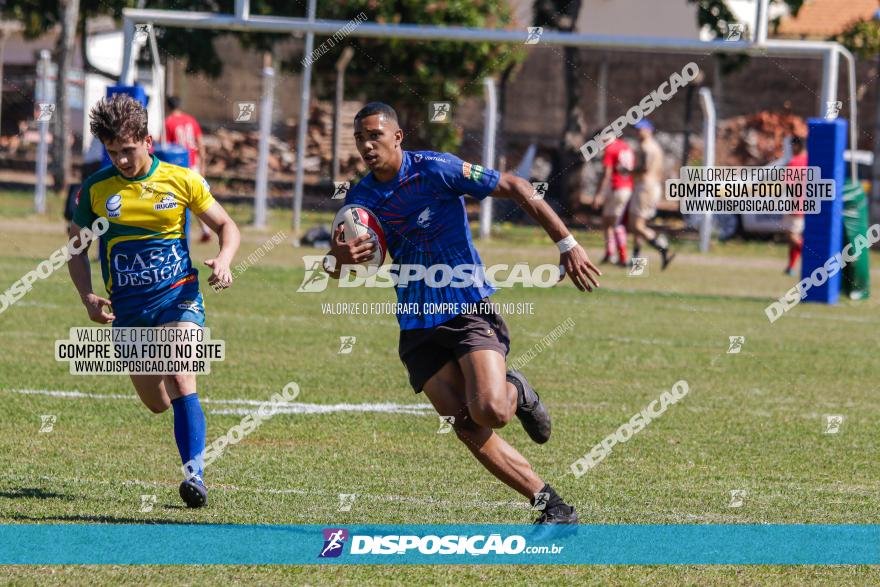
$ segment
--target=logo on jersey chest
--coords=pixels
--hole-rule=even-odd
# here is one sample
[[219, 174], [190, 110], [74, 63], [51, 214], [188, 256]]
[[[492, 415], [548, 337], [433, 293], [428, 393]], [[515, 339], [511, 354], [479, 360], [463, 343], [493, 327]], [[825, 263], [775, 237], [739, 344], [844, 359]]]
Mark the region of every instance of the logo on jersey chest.
[[107, 216], [110, 218], [117, 218], [121, 215], [122, 202], [122, 198], [120, 194], [114, 194], [107, 199], [105, 205], [107, 212]]
[[176, 277], [187, 269], [186, 252], [181, 249], [179, 243], [174, 243], [166, 247], [153, 247], [137, 251], [119, 252], [112, 255], [112, 265], [114, 282], [116, 286], [145, 286], [159, 283]]
[[417, 218], [417, 225], [421, 228], [429, 228], [433, 214], [430, 207], [426, 207], [419, 215]]
[[173, 192], [162, 189], [153, 182], [144, 182], [140, 184], [141, 193], [138, 199], [143, 200], [153, 199], [155, 203], [153, 206], [154, 210], [159, 211], [173, 209], [179, 206], [177, 198]]
[[158, 211], [173, 209], [178, 207], [178, 203], [176, 197], [172, 194], [168, 193], [168, 194], [164, 196], [160, 202], [154, 204], [154, 209]]

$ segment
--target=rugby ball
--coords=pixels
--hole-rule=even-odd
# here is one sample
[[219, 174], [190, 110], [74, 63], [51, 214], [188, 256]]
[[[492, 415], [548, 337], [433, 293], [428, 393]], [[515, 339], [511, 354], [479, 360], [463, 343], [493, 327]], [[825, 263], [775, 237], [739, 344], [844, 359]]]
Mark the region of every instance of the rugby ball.
[[362, 235], [368, 234], [375, 240], [377, 247], [372, 258], [360, 264], [371, 268], [381, 266], [384, 261], [387, 249], [385, 235], [378, 218], [368, 209], [355, 204], [343, 206], [336, 214], [333, 225], [335, 230], [341, 225], [343, 229], [343, 240], [347, 242], [356, 239]]

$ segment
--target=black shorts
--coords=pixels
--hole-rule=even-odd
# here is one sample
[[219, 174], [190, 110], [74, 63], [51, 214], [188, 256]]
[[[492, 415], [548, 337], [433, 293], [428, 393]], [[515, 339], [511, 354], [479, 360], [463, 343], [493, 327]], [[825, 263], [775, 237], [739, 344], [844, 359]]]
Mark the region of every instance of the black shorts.
[[[421, 392], [424, 384], [448, 362], [476, 350], [491, 349], [496, 350], [506, 357], [510, 347], [510, 339], [508, 329], [501, 316], [494, 312], [490, 311], [472, 314], [461, 314], [450, 320], [434, 327], [421, 329], [402, 330], [400, 334], [399, 347], [399, 355], [408, 371], [410, 383], [416, 393]], [[488, 304], [488, 298], [481, 301]]]

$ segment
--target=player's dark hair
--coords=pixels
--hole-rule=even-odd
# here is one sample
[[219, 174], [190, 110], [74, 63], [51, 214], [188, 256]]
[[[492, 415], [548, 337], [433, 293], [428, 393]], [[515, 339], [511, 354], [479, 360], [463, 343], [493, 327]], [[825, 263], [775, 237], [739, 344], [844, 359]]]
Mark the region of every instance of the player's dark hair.
[[170, 95], [166, 99], [166, 103], [167, 107], [170, 111], [177, 110], [180, 106], [181, 101], [179, 97]]
[[791, 144], [792, 148], [798, 148], [803, 147], [803, 138], [799, 136], [796, 135], [791, 138]]
[[397, 114], [393, 107], [387, 104], [380, 102], [370, 102], [363, 107], [355, 116], [354, 121], [356, 122], [370, 116], [380, 114], [385, 116], [389, 120], [393, 120], [395, 123], [399, 123]]
[[148, 114], [146, 108], [137, 100], [126, 94], [116, 94], [109, 98], [102, 98], [90, 111], [90, 133], [104, 144], [119, 139], [131, 139], [135, 141], [143, 140], [147, 135]]

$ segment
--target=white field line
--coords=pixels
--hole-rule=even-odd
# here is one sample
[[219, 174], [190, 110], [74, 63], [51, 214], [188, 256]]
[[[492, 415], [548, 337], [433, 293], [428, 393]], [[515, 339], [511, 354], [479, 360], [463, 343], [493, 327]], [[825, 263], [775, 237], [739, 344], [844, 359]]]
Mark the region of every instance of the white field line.
[[[425, 404], [367, 403], [359, 404], [345, 403], [331, 404], [295, 403], [287, 403], [267, 404], [277, 409], [276, 414], [319, 414], [343, 412], [355, 412], [396, 413], [412, 415], [430, 415], [433, 411], [433, 406]], [[30, 389], [6, 389], [5, 392], [27, 395], [38, 395], [68, 399], [129, 400], [134, 400], [138, 399], [136, 395], [90, 393], [77, 391]], [[209, 399], [201, 398], [201, 402], [207, 404], [224, 405], [261, 406], [268, 402], [258, 400], [236, 399]], [[210, 410], [209, 414], [226, 415], [244, 415], [256, 413], [257, 409], [236, 408], [238, 409], [222, 409]]]
[[[415, 415], [421, 415], [430, 414], [433, 410], [432, 405], [421, 404], [368, 403], [360, 404], [353, 404], [345, 403], [329, 405], [298, 403], [279, 404], [279, 407], [274, 410], [274, 414], [319, 414], [339, 412], [364, 412], [395, 413]], [[245, 409], [221, 409], [217, 410], [210, 410], [209, 414], [224, 415], [245, 415], [257, 413], [259, 410]]]

